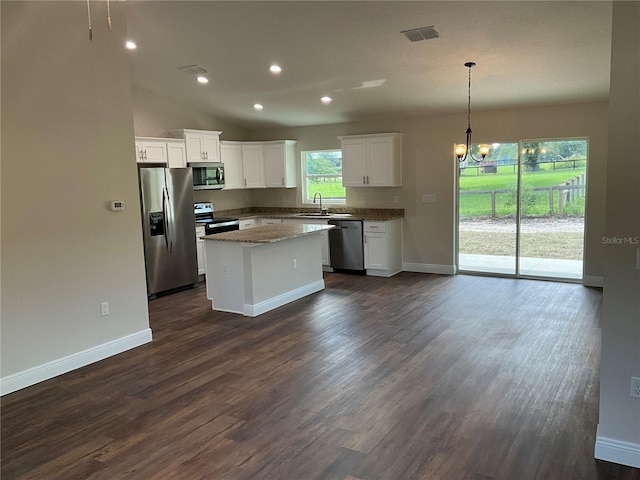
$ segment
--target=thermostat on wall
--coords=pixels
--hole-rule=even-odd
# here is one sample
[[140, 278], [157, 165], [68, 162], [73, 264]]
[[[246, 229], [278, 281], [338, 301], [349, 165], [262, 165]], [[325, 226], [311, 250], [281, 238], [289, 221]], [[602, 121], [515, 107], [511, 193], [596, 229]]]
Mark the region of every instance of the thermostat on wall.
[[115, 212], [122, 211], [124, 211], [126, 207], [125, 202], [123, 201], [112, 201], [111, 204], [111, 210]]

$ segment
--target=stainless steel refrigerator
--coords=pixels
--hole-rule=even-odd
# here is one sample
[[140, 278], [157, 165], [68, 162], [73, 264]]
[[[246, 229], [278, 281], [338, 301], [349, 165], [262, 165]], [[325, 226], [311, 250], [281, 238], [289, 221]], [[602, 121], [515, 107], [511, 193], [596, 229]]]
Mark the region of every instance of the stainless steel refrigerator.
[[148, 295], [150, 295], [198, 282], [195, 230], [194, 200], [192, 174], [192, 168], [139, 167], [139, 175], [141, 198], [144, 247]]

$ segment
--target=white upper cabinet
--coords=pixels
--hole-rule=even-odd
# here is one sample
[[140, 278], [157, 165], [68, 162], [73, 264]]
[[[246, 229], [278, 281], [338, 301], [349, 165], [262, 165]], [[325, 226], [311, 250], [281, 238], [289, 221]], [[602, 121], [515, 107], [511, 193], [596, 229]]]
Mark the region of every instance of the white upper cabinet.
[[262, 143], [241, 143], [242, 153], [242, 165], [244, 176], [244, 188], [265, 188], [264, 163], [264, 147]]
[[256, 188], [291, 188], [296, 186], [295, 140], [277, 140], [279, 141], [253, 142], [220, 141], [220, 157], [225, 166], [225, 189]]
[[342, 153], [343, 186], [400, 186], [402, 182], [402, 135], [397, 133], [348, 136], [341, 137]]
[[204, 162], [220, 162], [220, 151], [219, 137], [222, 131], [213, 131], [182, 129], [180, 130], [173, 130], [169, 132], [172, 137], [185, 139], [187, 163]]
[[136, 151], [136, 161], [139, 163], [167, 163], [167, 150], [165, 140], [161, 139], [140, 137], [136, 137], [135, 141]]
[[268, 188], [293, 188], [297, 186], [295, 149], [296, 141], [288, 140], [283, 141], [265, 142], [264, 147], [264, 164], [265, 186]]
[[155, 163], [166, 164], [172, 168], [186, 167], [186, 157], [184, 140], [164, 138], [135, 137], [136, 155], [136, 159], [138, 163]]
[[224, 190], [235, 189], [240, 189], [244, 188], [244, 178], [242, 160], [242, 151], [241, 146], [238, 142], [222, 141], [220, 143], [220, 150], [221, 160], [224, 164], [225, 180]]
[[167, 151], [167, 159], [168, 167], [173, 168], [179, 168], [187, 166], [186, 154], [186, 148], [184, 140], [174, 139], [166, 139]]

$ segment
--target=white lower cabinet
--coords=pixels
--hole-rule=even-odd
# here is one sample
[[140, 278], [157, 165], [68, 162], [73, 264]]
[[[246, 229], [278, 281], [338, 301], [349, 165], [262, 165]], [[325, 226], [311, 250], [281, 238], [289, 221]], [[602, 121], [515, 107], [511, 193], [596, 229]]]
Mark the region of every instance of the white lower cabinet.
[[364, 245], [364, 262], [367, 275], [389, 277], [398, 273], [402, 270], [402, 244], [401, 219], [397, 219], [386, 221], [363, 221]]
[[258, 226], [258, 224], [257, 219], [253, 218], [249, 219], [244, 219], [240, 220], [239, 226], [240, 230], [251, 228]]
[[205, 226], [198, 226], [195, 228], [196, 242], [197, 266], [198, 271], [198, 275], [204, 275], [206, 268], [205, 246], [205, 242], [202, 238], [205, 234]]
[[[320, 233], [322, 241], [322, 265], [328, 267], [330, 266], [329, 234], [329, 230], [325, 230]], [[328, 220], [304, 219], [285, 219], [283, 223], [314, 224], [328, 225]]]

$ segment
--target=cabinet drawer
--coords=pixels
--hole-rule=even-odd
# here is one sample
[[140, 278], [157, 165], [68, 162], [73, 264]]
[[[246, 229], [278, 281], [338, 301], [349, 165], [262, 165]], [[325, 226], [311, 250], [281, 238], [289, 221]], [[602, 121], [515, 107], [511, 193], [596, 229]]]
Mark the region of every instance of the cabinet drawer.
[[257, 227], [257, 223], [256, 219], [248, 219], [246, 220], [241, 220], [240, 223], [240, 228], [241, 230], [249, 228]]
[[363, 225], [363, 228], [365, 232], [385, 232], [386, 230], [386, 222], [382, 221], [365, 221]]
[[261, 226], [266, 225], [278, 224], [282, 223], [282, 219], [275, 219], [267, 218], [264, 218], [260, 219], [260, 224]]

